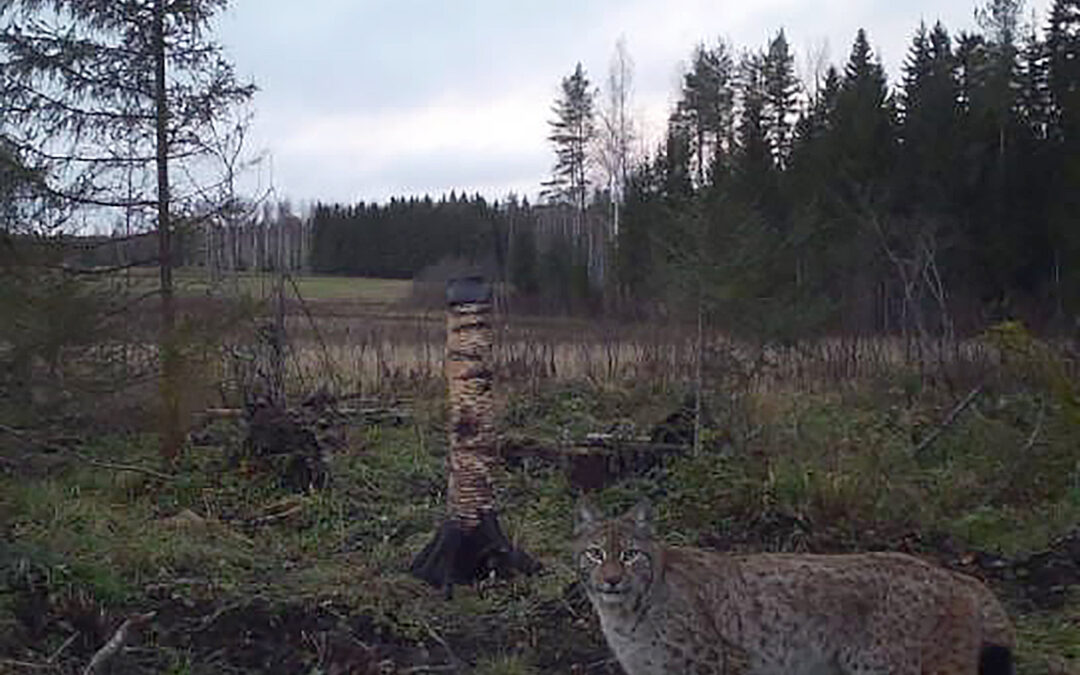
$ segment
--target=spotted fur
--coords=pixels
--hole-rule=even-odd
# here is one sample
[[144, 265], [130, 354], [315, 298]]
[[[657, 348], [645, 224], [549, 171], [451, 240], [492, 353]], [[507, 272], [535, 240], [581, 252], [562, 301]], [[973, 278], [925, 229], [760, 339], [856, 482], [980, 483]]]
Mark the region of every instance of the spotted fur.
[[999, 602], [983, 583], [904, 554], [876, 553], [845, 555], [731, 555], [697, 549], [666, 547], [653, 538], [648, 506], [642, 503], [621, 517], [604, 521], [585, 503], [580, 504], [573, 552], [580, 580], [597, 612], [605, 638], [628, 675], [657, 675], [666, 673], [788, 675], [1012, 675], [1013, 628]]

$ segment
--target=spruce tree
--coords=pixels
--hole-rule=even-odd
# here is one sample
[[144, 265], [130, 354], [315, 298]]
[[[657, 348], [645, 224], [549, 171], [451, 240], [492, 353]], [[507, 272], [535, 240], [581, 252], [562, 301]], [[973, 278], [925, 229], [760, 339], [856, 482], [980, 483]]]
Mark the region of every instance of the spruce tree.
[[[209, 37], [214, 19], [227, 5], [227, 0], [190, 0], [180, 3], [163, 0], [9, 0], [0, 4], [0, 16], [6, 21], [0, 34], [0, 133], [33, 163], [43, 165], [47, 171], [43, 185], [51, 197], [74, 207], [99, 210], [95, 217], [101, 220], [100, 210], [119, 209], [153, 223], [158, 237], [161, 313], [162, 454], [169, 460], [176, 458], [182, 442], [179, 402], [181, 366], [174, 326], [176, 321], [173, 282], [175, 220], [180, 217], [197, 218], [206, 213], [206, 184], [181, 183], [177, 177], [206, 176], [207, 162], [222, 148], [209, 146], [206, 139], [222, 135], [222, 122], [229, 118], [235, 106], [249, 99], [255, 88], [238, 82], [219, 45]], [[177, 171], [184, 164], [190, 171]]]
[[872, 52], [865, 30], [858, 30], [848, 62], [845, 66], [841, 88], [836, 104], [834, 129], [840, 152], [841, 171], [845, 182], [844, 190], [850, 194], [852, 190], [863, 191], [880, 187], [882, 182], [891, 172], [894, 151], [892, 115], [884, 69]]
[[[661, 200], [663, 188], [660, 174], [662, 167], [656, 161], [643, 160], [631, 173], [626, 184], [625, 201], [625, 216], [619, 232], [616, 250], [616, 276], [619, 289], [620, 299], [634, 298], [640, 300], [648, 299], [652, 294], [651, 284], [655, 279], [655, 256], [654, 247], [657, 234], [656, 227], [664, 220], [664, 208]], [[628, 303], [630, 307], [640, 306], [640, 303]]]
[[1046, 50], [1048, 57], [1048, 85], [1053, 111], [1053, 133], [1059, 140], [1069, 142], [1074, 149], [1080, 147], [1080, 0], [1055, 0], [1052, 7], [1046, 41]]
[[1046, 40], [1046, 50], [1048, 57], [1048, 86], [1050, 98], [1050, 117], [1049, 134], [1051, 142], [1052, 190], [1050, 195], [1049, 226], [1053, 250], [1050, 265], [1051, 285], [1054, 290], [1057, 314], [1061, 317], [1076, 313], [1080, 305], [1080, 231], [1075, 224], [1080, 208], [1080, 0], [1056, 0], [1052, 6]]
[[898, 205], [900, 209], [938, 216], [949, 212], [951, 201], [955, 195], [952, 187], [958, 167], [956, 157], [959, 147], [956, 141], [958, 118], [957, 101], [959, 97], [950, 37], [944, 26], [938, 22], [930, 32], [922, 23], [912, 41], [908, 56], [904, 63], [902, 88], [899, 97], [900, 128], [899, 135], [901, 139]]
[[1034, 27], [1030, 26], [1023, 38], [1018, 57], [1017, 81], [1017, 115], [1021, 133], [1036, 142], [1041, 142], [1050, 134], [1052, 98], [1050, 88], [1050, 61], [1047, 43], [1040, 39]]
[[776, 166], [781, 169], [786, 169], [790, 155], [792, 138], [792, 129], [798, 105], [799, 84], [794, 67], [794, 57], [790, 50], [784, 31], [780, 30], [770, 42], [763, 62], [765, 130]]
[[693, 193], [693, 186], [691, 165], [693, 154], [693, 131], [686, 119], [676, 110], [669, 118], [664, 150], [660, 156], [663, 191], [665, 199], [674, 206], [680, 207], [688, 202]]

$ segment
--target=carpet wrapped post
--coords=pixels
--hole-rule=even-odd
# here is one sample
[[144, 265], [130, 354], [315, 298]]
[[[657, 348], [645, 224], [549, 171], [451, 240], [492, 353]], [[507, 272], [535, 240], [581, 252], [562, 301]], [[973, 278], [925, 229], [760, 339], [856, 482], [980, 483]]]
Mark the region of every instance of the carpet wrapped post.
[[450, 445], [448, 466], [447, 517], [433, 538], [412, 562], [411, 573], [451, 595], [453, 585], [473, 583], [492, 574], [507, 578], [518, 572], [533, 573], [540, 567], [530, 556], [514, 548], [501, 529], [495, 508], [491, 469], [498, 458], [493, 415], [492, 368], [493, 334], [491, 323], [492, 306], [491, 287], [481, 276], [471, 276], [449, 281], [447, 287], [447, 341], [445, 364], [449, 406], [448, 427]]

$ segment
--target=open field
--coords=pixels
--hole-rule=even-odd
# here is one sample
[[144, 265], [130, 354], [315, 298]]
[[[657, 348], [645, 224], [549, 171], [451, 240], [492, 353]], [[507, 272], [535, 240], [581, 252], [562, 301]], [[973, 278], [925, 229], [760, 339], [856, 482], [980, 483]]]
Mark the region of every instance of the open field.
[[[290, 275], [295, 287], [290, 286], [287, 291], [291, 296], [298, 290], [301, 296], [310, 301], [345, 301], [373, 305], [391, 305], [405, 300], [410, 293], [412, 282], [408, 280], [314, 275]], [[174, 283], [179, 297], [198, 297], [213, 293], [240, 294], [258, 298], [270, 297], [274, 292], [275, 277], [271, 273], [240, 272], [214, 284], [204, 268], [181, 268], [174, 271]], [[153, 290], [158, 284], [158, 269], [149, 267], [135, 267], [120, 277], [120, 281], [129, 280], [137, 291]]]
[[[314, 417], [329, 481], [322, 489], [292, 489], [281, 461], [251, 454], [243, 418], [207, 416], [205, 406], [240, 407], [244, 387], [258, 386], [267, 351], [256, 336], [265, 314], [231, 326], [187, 371], [192, 387], [215, 393], [192, 411], [186, 454], [176, 466], [162, 467], [152, 428], [106, 410], [104, 397], [96, 397], [80, 428], [0, 437], [0, 672], [79, 673], [128, 616], [156, 612], [111, 661], [113, 672], [134, 673], [617, 673], [568, 559], [572, 505], [582, 486], [574, 466], [526, 455], [497, 468], [500, 520], [511, 539], [545, 565], [540, 575], [457, 589], [451, 601], [406, 574], [407, 566], [442, 518], [446, 480], [442, 313], [403, 306], [399, 282], [303, 279], [306, 308], [289, 304], [287, 384], [293, 402], [320, 388], [349, 397]], [[899, 339], [824, 340], [785, 347], [748, 345], [710, 332], [703, 367], [702, 452], [677, 454], [639, 468], [605, 467], [595, 500], [609, 511], [647, 495], [659, 506], [660, 533], [671, 542], [738, 551], [905, 550], [985, 579], [1003, 597], [1021, 632], [1020, 674], [1040, 675], [1080, 665], [1080, 443], [1075, 352], [1010, 329], [939, 349], [926, 344], [920, 358]], [[595, 431], [647, 437], [675, 412], [686, 409], [696, 367], [695, 341], [678, 325], [614, 325], [570, 319], [513, 318], [496, 325], [496, 424], [504, 439], [530, 438], [556, 450]], [[154, 391], [144, 389], [133, 405], [147, 408]]]

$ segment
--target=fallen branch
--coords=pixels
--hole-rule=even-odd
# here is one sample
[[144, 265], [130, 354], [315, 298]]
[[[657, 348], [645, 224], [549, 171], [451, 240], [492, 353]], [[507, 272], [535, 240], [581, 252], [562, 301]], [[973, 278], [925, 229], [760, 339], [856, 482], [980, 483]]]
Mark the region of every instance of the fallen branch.
[[5, 658], [0, 658], [0, 664], [4, 665], [8, 665], [19, 668], [41, 670], [50, 670], [55, 667], [51, 664], [40, 664]]
[[78, 633], [74, 633], [66, 639], [54, 653], [47, 659], [46, 663], [53, 664], [58, 659], [62, 652], [66, 650], [78, 636]]
[[131, 630], [147, 623], [157, 614], [152, 611], [147, 613], [133, 615], [124, 621], [106, 644], [97, 651], [83, 672], [83, 675], [93, 675], [118, 651], [122, 648], [127, 641]]
[[464, 663], [451, 648], [446, 640], [427, 622], [422, 622], [426, 632], [431, 638], [441, 646], [446, 653], [450, 662], [449, 669], [456, 671], [462, 669]]
[[459, 671], [462, 666], [450, 664], [443, 665], [420, 665], [411, 667], [398, 671], [403, 675], [418, 675], [424, 673], [453, 672]]
[[303, 498], [297, 497], [291, 497], [279, 501], [264, 509], [264, 515], [249, 520], [248, 524], [254, 526], [264, 525], [288, 518], [301, 512], [306, 502]]
[[150, 469], [134, 465], [113, 463], [93, 459], [75, 451], [69, 451], [77, 458], [91, 465], [112, 470], [138, 473], [159, 479], [159, 480], [172, 481], [176, 480], [176, 476], [166, 474]]
[[[411, 412], [407, 409], [394, 407], [371, 407], [365, 408], [345, 407], [331, 408], [334, 413], [365, 423], [375, 423], [388, 420], [394, 422], [401, 423], [412, 418]], [[235, 420], [244, 418], [249, 414], [244, 408], [218, 408], [208, 408], [201, 413], [204, 418], [214, 420]]]
[[212, 613], [202, 618], [199, 625], [191, 632], [197, 633], [207, 629], [223, 615], [243, 606], [241, 602], [236, 602], [232, 603], [228, 603], [219, 607]]
[[933, 444], [943, 433], [949, 429], [961, 413], [969, 407], [983, 390], [983, 385], [980, 384], [971, 390], [949, 413], [940, 425], [930, 434], [919, 443], [912, 451], [912, 455], [917, 457]]
[[302, 505], [297, 505], [285, 511], [257, 518], [251, 521], [251, 525], [264, 525], [288, 518], [302, 511]]
[[1045, 413], [1045, 406], [1040, 406], [1039, 413], [1032, 431], [1024, 445], [1021, 452], [1026, 454], [1028, 452], [1032, 450], [1042, 429]]

